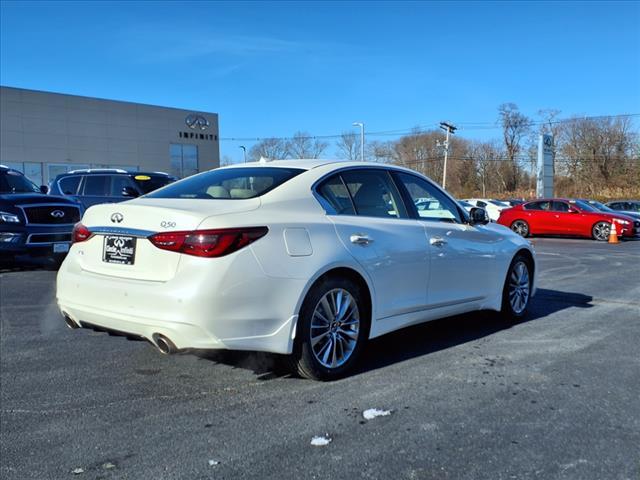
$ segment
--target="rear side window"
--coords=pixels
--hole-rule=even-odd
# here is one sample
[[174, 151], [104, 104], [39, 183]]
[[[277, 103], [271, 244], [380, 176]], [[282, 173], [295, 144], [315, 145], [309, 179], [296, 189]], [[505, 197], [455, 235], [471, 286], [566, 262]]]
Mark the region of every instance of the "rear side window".
[[551, 202], [547, 201], [541, 201], [539, 202], [533, 202], [526, 204], [523, 208], [527, 210], [550, 210], [551, 208]]
[[183, 179], [164, 188], [146, 195], [146, 198], [224, 199], [238, 200], [258, 197], [263, 195], [303, 172], [304, 169], [271, 167], [249, 167], [245, 168], [226, 168], [214, 170]]
[[67, 195], [75, 195], [77, 192], [81, 177], [79, 176], [71, 176], [60, 179], [58, 183], [61, 193]]
[[84, 191], [84, 195], [89, 196], [109, 196], [110, 190], [110, 176], [104, 175], [87, 175], [85, 178]]
[[317, 191], [332, 207], [336, 214], [343, 215], [355, 215], [355, 213], [351, 199], [347, 188], [339, 175], [335, 175], [322, 183], [319, 187]]

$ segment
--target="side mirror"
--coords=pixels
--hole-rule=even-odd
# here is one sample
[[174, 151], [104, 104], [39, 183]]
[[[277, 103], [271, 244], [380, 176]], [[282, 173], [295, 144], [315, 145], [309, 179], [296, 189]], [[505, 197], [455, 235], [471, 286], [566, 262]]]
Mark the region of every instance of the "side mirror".
[[469, 213], [469, 225], [476, 225], [480, 224], [483, 225], [489, 223], [490, 219], [485, 209], [480, 207], [472, 207]]
[[40, 192], [44, 194], [48, 194], [49, 190], [48, 186], [44, 185], [41, 185], [39, 188]]
[[133, 187], [129, 186], [124, 186], [121, 193], [123, 197], [129, 197], [134, 198], [139, 196], [139, 194]]

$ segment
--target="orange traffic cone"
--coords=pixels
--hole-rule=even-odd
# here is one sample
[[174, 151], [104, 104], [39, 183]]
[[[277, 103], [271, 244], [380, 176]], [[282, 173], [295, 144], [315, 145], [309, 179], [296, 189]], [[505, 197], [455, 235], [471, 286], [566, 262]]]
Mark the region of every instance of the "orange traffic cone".
[[611, 224], [610, 232], [608, 240], [608, 243], [612, 244], [616, 244], [619, 243], [616, 227], [615, 223], [613, 221]]

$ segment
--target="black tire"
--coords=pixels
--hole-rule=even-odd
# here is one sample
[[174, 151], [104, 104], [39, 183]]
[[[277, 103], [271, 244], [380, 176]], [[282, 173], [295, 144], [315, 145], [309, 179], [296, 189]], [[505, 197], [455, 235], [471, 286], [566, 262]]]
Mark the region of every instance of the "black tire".
[[[366, 294], [358, 284], [347, 278], [333, 277], [328, 277], [312, 287], [303, 303], [298, 320], [297, 331], [292, 354], [288, 358], [289, 367], [297, 374], [308, 379], [327, 381], [334, 380], [342, 377], [354, 367], [368, 338], [370, 319], [368, 304], [364, 299]], [[313, 318], [317, 311], [327, 313], [321, 305], [321, 301], [331, 295], [337, 295], [338, 291], [347, 292], [358, 309], [356, 311], [350, 306], [344, 316], [349, 317], [349, 311], [353, 311], [358, 320], [358, 326], [357, 333], [349, 329], [350, 336], [342, 335], [343, 329], [336, 327], [338, 331], [330, 332], [334, 324], [326, 326], [328, 338], [325, 345], [330, 344], [332, 335], [335, 345], [332, 351], [337, 351], [340, 344], [342, 352], [346, 356], [344, 363], [331, 367], [323, 364], [318, 358], [322, 354], [314, 350], [311, 339], [312, 325], [315, 332], [326, 327], [318, 326], [318, 317]], [[347, 343], [350, 339], [355, 340], [355, 345], [347, 356], [342, 345]], [[316, 350], [320, 349], [321, 340], [315, 344]], [[332, 349], [333, 343], [325, 348]], [[335, 316], [332, 321], [338, 320]], [[351, 329], [353, 325], [345, 328]], [[337, 337], [341, 338], [336, 342]]]
[[517, 220], [511, 223], [511, 230], [525, 238], [529, 236], [530, 232], [528, 223], [526, 221], [522, 220]]
[[595, 224], [592, 228], [592, 238], [597, 241], [608, 241], [611, 225], [609, 222], [601, 221]]
[[[533, 277], [533, 267], [531, 261], [526, 255], [519, 253], [514, 258], [511, 263], [507, 272], [503, 289], [502, 300], [501, 315], [504, 320], [514, 323], [519, 321], [525, 317], [530, 306]], [[527, 276], [526, 287], [522, 282], [514, 282], [514, 276], [518, 276], [519, 269], [525, 267]], [[526, 292], [526, 298], [523, 306], [514, 299], [521, 298], [524, 293], [512, 293], [516, 283], [518, 283], [520, 292]]]

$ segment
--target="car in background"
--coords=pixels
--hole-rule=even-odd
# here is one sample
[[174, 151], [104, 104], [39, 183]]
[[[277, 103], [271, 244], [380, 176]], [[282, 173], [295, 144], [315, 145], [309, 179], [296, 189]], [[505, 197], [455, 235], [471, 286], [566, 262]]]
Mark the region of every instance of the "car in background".
[[522, 199], [509, 199], [505, 200], [497, 200], [509, 206], [510, 207], [512, 207], [526, 203], [526, 200]]
[[613, 210], [619, 211], [624, 214], [629, 213], [640, 213], [640, 201], [634, 200], [626, 200], [624, 201], [617, 201], [609, 202], [605, 205]]
[[[137, 199], [119, 204], [103, 204], [89, 208], [75, 229], [73, 245], [57, 276], [57, 302], [68, 326], [102, 329], [149, 340], [162, 354], [191, 349], [221, 349], [263, 351], [285, 354], [293, 371], [307, 378], [330, 380], [350, 372], [368, 339], [423, 322], [482, 309], [498, 311], [513, 321], [523, 318], [535, 289], [535, 254], [529, 242], [499, 225], [488, 223], [483, 210], [476, 207], [469, 216], [446, 191], [424, 176], [405, 168], [376, 163], [312, 160], [263, 161], [221, 168], [194, 175]], [[428, 208], [416, 208], [429, 199]], [[96, 357], [85, 362], [101, 362]]]
[[611, 213], [624, 214], [622, 215], [628, 216], [636, 220], [640, 220], [640, 212], [626, 211], [618, 211], [613, 209], [602, 203], [595, 200], [584, 199], [580, 199], [581, 201], [586, 202], [590, 205], [600, 211]]
[[603, 212], [583, 201], [558, 198], [536, 200], [502, 211], [498, 223], [510, 228], [515, 232], [524, 237], [532, 235], [555, 235], [588, 237], [598, 241], [608, 241], [611, 225], [615, 223], [617, 235], [624, 238], [629, 238], [640, 235], [640, 222], [622, 214]]
[[150, 172], [128, 171], [120, 169], [85, 169], [81, 170], [74, 170], [57, 176], [51, 183], [49, 193], [55, 195], [63, 195], [68, 196], [81, 203], [85, 209], [93, 205], [104, 203], [116, 203], [138, 197], [174, 182], [177, 178], [163, 172]]
[[15, 261], [19, 255], [38, 256], [48, 256], [60, 261], [68, 251], [71, 243], [74, 224], [80, 220], [82, 211], [81, 206], [76, 202], [68, 198], [48, 195], [42, 192], [47, 188], [39, 187], [29, 180], [22, 172], [0, 165], [0, 262]]
[[465, 199], [465, 201], [473, 206], [477, 207], [482, 208], [486, 211], [491, 221], [497, 221], [500, 215], [500, 212], [505, 209], [511, 206], [499, 200], [491, 199], [481, 199], [473, 198], [471, 199]]

